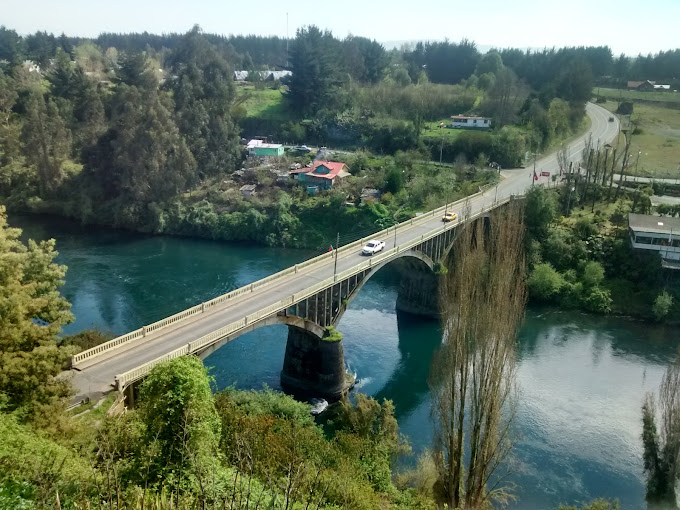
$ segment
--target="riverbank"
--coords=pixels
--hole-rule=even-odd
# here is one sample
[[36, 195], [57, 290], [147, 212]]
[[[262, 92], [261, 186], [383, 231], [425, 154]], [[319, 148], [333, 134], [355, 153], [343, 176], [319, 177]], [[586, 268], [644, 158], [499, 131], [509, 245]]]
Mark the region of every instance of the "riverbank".
[[[595, 202], [580, 200], [581, 187], [571, 193], [564, 187], [550, 190], [536, 187], [529, 193], [527, 201], [527, 223], [529, 227], [529, 241], [527, 251], [530, 273], [528, 283], [531, 299], [533, 303], [556, 305], [566, 309], [578, 309], [597, 314], [627, 316], [651, 322], [677, 323], [680, 315], [680, 275], [675, 271], [662, 268], [659, 254], [632, 250], [627, 233], [628, 213], [638, 208], [648, 208], [640, 197], [629, 197], [625, 190], [618, 199], [612, 193], [609, 199], [602, 198]], [[591, 190], [592, 195], [603, 190]], [[574, 203], [580, 204], [572, 209]]]

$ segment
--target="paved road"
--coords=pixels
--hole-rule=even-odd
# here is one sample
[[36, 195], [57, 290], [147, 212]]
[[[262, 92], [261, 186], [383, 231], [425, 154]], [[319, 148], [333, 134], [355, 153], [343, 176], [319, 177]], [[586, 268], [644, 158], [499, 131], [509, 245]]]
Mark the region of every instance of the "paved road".
[[[80, 371], [72, 370], [70, 374], [78, 395], [111, 390], [115, 376], [144, 364], [207, 334], [271, 305], [292, 294], [301, 292], [313, 285], [333, 275], [333, 263], [322, 262], [302, 269], [297, 273], [285, 277], [216, 308], [150, 334], [142, 341], [132, 341], [129, 345], [118, 348], [112, 356], [106, 359], [94, 358], [87, 364], [83, 364]], [[502, 170], [504, 179], [496, 186], [469, 201], [473, 214], [483, 208], [492, 206], [495, 200], [522, 193], [533, 184], [533, 169]], [[599, 139], [601, 143], [609, 142], [618, 132], [618, 123], [608, 122], [609, 112], [595, 105], [588, 103], [587, 112], [592, 121], [590, 132], [595, 142]], [[396, 241], [398, 245], [414, 240], [441, 227], [441, 218], [437, 215], [417, 225], [407, 225], [397, 230]], [[339, 249], [337, 273], [356, 266], [366, 260], [357, 250], [345, 250]], [[536, 169], [554, 173], [559, 171], [555, 154], [537, 161]], [[570, 144], [570, 159], [579, 162], [587, 134]], [[462, 217], [463, 202], [458, 202], [451, 208]], [[395, 243], [391, 235], [386, 241], [389, 249]], [[548, 183], [549, 177], [541, 177], [537, 184]]]

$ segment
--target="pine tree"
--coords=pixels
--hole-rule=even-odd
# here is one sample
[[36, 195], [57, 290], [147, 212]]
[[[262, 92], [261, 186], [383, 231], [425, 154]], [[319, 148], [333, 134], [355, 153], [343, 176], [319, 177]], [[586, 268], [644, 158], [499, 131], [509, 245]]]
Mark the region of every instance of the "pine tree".
[[195, 177], [196, 163], [172, 118], [172, 102], [166, 95], [155, 90], [146, 90], [120, 84], [113, 102], [112, 128], [100, 138], [96, 149], [87, 160], [88, 170], [97, 176], [97, 180], [102, 184], [109, 198], [123, 197], [127, 207], [162, 201], [175, 195], [186, 187]]
[[316, 113], [323, 108], [329, 108], [334, 102], [333, 96], [340, 82], [338, 69], [334, 62], [337, 56], [333, 46], [336, 42], [329, 32], [322, 32], [317, 26], [310, 26], [298, 30], [291, 52], [291, 64], [293, 72], [290, 87], [290, 95], [294, 108], [304, 115], [310, 115]]
[[172, 83], [180, 132], [184, 135], [202, 175], [215, 176], [233, 170], [239, 160], [238, 129], [232, 119], [231, 110], [235, 96], [231, 69], [225, 60], [209, 42], [197, 26], [184, 36], [180, 44], [171, 57], [170, 62], [173, 72], [178, 77]]
[[62, 165], [69, 158], [71, 150], [71, 132], [59, 114], [58, 108], [52, 99], [45, 102], [41, 95], [34, 93], [28, 102], [22, 134], [22, 139], [27, 160], [37, 168], [40, 197], [46, 197], [53, 193], [63, 178]]
[[4, 395], [5, 405], [9, 411], [22, 409], [26, 416], [32, 418], [59, 403], [70, 393], [67, 381], [55, 379], [63, 363], [70, 354], [57, 347], [57, 336], [63, 326], [72, 321], [73, 317], [69, 310], [71, 305], [57, 291], [63, 283], [66, 267], [55, 264], [54, 240], [37, 243], [29, 240], [27, 247], [19, 240], [21, 230], [8, 227], [4, 206], [0, 206], [0, 395]]

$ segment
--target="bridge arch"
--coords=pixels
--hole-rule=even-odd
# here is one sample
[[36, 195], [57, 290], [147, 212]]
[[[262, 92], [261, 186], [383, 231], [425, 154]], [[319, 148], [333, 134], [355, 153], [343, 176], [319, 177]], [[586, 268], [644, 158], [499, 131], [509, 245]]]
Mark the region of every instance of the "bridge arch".
[[390, 265], [401, 262], [405, 262], [414, 269], [420, 272], [427, 272], [434, 275], [435, 263], [427, 254], [419, 250], [412, 249], [398, 254], [398, 256], [372, 267], [371, 271], [367, 273], [365, 277], [347, 297], [345, 303], [340, 308], [333, 321], [334, 325], [338, 323], [351, 303], [369, 280], [383, 268]]

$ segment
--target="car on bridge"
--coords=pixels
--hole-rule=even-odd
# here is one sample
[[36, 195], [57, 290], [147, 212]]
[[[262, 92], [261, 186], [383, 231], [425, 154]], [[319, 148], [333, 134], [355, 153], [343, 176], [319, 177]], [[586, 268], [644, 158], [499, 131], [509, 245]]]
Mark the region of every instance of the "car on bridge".
[[372, 239], [374, 240], [369, 240], [366, 244], [362, 249], [362, 255], [372, 255], [381, 251], [385, 248], [385, 242], [383, 241]]
[[449, 222], [454, 221], [456, 220], [458, 216], [457, 213], [451, 212], [446, 212], [442, 218], [442, 221], [445, 222]]

